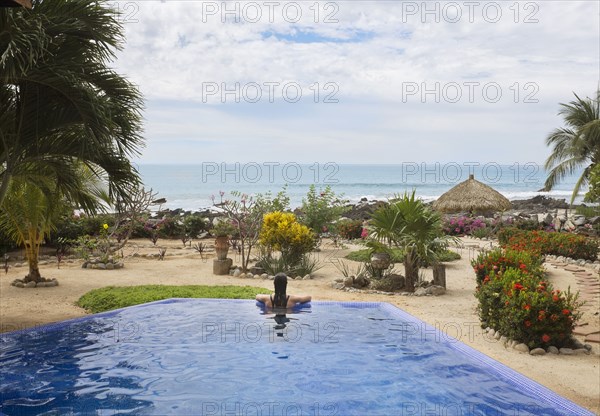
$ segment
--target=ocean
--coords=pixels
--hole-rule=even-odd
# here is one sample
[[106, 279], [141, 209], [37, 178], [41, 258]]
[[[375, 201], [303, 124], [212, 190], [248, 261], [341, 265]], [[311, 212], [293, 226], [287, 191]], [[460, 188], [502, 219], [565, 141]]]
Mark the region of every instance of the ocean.
[[[476, 179], [491, 186], [509, 199], [527, 199], [540, 194], [569, 201], [578, 174], [567, 177], [551, 192], [537, 192], [543, 187], [546, 176], [543, 166], [533, 163], [506, 165], [494, 163], [438, 163], [428, 164], [404, 163], [393, 165], [371, 165], [324, 163], [305, 164], [268, 162], [260, 163], [216, 163], [212, 162], [193, 165], [158, 165], [142, 164], [138, 166], [146, 189], [151, 189], [167, 201], [162, 207], [174, 209], [178, 208], [194, 211], [210, 208], [212, 204], [211, 195], [219, 202], [221, 191], [228, 197], [231, 190], [251, 195], [271, 191], [274, 195], [285, 186], [293, 208], [300, 206], [312, 183], [320, 190], [328, 186], [353, 204], [364, 198], [370, 200], [384, 200], [394, 195], [415, 190], [418, 197], [428, 202], [436, 199], [452, 187], [468, 178], [470, 173], [474, 174]], [[575, 202], [583, 201], [581, 196]]]

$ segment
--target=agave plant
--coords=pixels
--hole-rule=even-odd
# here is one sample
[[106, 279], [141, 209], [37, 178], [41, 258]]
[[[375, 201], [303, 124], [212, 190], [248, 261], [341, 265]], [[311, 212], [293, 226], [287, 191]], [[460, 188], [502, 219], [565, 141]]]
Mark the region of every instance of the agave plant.
[[382, 207], [373, 213], [370, 222], [370, 228], [374, 239], [402, 248], [405, 253], [404, 263], [406, 278], [406, 289], [412, 291], [418, 278], [420, 264], [435, 264], [438, 260], [438, 253], [446, 247], [451, 237], [442, 235], [442, 221], [440, 215], [428, 207], [420, 200], [415, 197], [415, 190], [411, 194], [397, 195], [391, 200], [389, 205]]

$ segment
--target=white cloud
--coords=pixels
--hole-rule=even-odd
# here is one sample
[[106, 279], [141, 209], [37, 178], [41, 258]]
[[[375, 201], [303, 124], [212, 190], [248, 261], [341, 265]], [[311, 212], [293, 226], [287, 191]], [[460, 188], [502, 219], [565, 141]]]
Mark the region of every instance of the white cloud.
[[[321, 2], [317, 19], [311, 2], [298, 2], [304, 14], [297, 24], [287, 22], [281, 10], [293, 2], [280, 2], [270, 23], [267, 8], [261, 1], [263, 17], [257, 24], [243, 20], [253, 16], [251, 2], [227, 2], [230, 10], [239, 5], [242, 23], [222, 23], [220, 9], [213, 15], [202, 14], [222, 2], [150, 1], [136, 3], [135, 12], [127, 17], [138, 21], [126, 23], [127, 43], [115, 66], [138, 84], [148, 101], [146, 136], [149, 144], [141, 161], [194, 162], [205, 160], [279, 160], [395, 163], [404, 160], [494, 160], [542, 161], [547, 153], [543, 140], [548, 132], [559, 125], [558, 103], [572, 100], [572, 92], [591, 96], [599, 81], [599, 4], [587, 1], [499, 2], [503, 15], [497, 23], [490, 23], [494, 16], [492, 2], [480, 2], [470, 24], [466, 2], [427, 3], [430, 10], [439, 3], [440, 22], [436, 24], [434, 15], [409, 14], [413, 5], [420, 9], [424, 2]], [[279, 87], [275, 89], [276, 103], [268, 103], [266, 89], [259, 104], [235, 103], [231, 94], [224, 105], [216, 94], [203, 104], [203, 85], [214, 83], [232, 88], [237, 81], [241, 87], [253, 82], [296, 82], [303, 87], [300, 103], [286, 103]], [[323, 90], [326, 82], [336, 83], [338, 104], [314, 103], [314, 82], [320, 82], [320, 102], [332, 89]], [[493, 104], [493, 88], [483, 95], [485, 85], [499, 87], [503, 98]], [[439, 83], [441, 103], [435, 103], [435, 93], [421, 97], [424, 88], [432, 90]], [[463, 14], [459, 23], [449, 23], [454, 17], [451, 4], [458, 4]], [[455, 97], [456, 84], [463, 97], [457, 104], [444, 103], [444, 98]], [[468, 82], [476, 82], [472, 104], [468, 101]], [[416, 85], [420, 89], [412, 95], [401, 94]], [[326, 17], [337, 19], [339, 23], [324, 23]], [[515, 3], [519, 6], [518, 23], [515, 19]], [[523, 23], [527, 16], [538, 23]], [[538, 103], [523, 103], [527, 96]], [[481, 15], [485, 6], [489, 15]]]

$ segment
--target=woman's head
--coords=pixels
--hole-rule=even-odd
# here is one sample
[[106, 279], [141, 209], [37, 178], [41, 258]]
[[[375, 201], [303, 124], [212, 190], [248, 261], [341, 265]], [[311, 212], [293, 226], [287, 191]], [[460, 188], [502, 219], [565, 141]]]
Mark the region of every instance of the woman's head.
[[274, 300], [274, 306], [279, 307], [287, 307], [287, 298], [286, 294], [287, 284], [287, 277], [284, 273], [280, 273], [275, 276], [274, 281], [274, 287], [275, 291]]
[[274, 280], [274, 284], [275, 292], [278, 293], [286, 293], [287, 283], [287, 277], [284, 273], [280, 273], [275, 276]]

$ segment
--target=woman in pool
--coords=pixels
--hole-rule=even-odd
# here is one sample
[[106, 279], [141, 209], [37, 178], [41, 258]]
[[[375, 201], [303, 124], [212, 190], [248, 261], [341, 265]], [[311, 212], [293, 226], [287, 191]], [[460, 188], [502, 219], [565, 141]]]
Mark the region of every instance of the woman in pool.
[[280, 273], [274, 277], [274, 285], [275, 291], [274, 295], [260, 294], [256, 296], [256, 300], [265, 304], [265, 306], [272, 308], [291, 308], [300, 303], [306, 303], [311, 301], [311, 296], [302, 296], [288, 295], [286, 294], [287, 284], [287, 275]]

